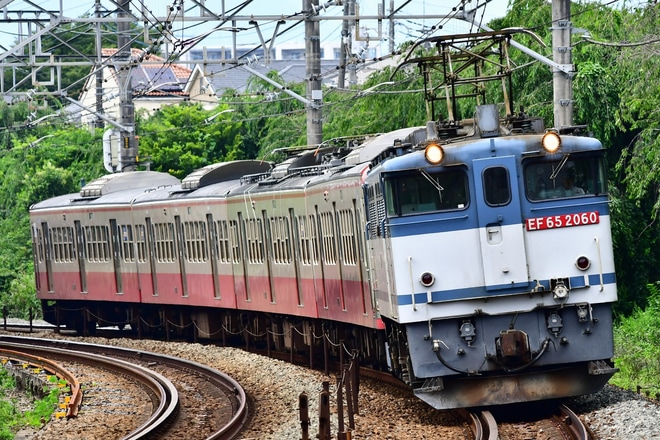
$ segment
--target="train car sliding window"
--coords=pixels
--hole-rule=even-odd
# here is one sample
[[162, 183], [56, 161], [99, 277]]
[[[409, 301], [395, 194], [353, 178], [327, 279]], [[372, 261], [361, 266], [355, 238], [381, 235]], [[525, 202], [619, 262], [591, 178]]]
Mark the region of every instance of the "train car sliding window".
[[118, 225], [117, 227], [121, 243], [120, 250], [121, 248], [121, 257], [124, 262], [135, 262], [135, 246], [134, 241], [133, 230], [132, 225]]
[[221, 220], [216, 222], [217, 228], [217, 234], [216, 232], [218, 251], [218, 258], [220, 262], [225, 263], [231, 263], [231, 252], [232, 248], [230, 244], [230, 239], [228, 229], [228, 224], [227, 220]]
[[184, 222], [183, 226], [184, 236], [184, 240], [186, 248], [186, 257], [188, 262], [206, 262], [208, 259], [208, 248], [206, 227], [206, 223], [202, 221], [193, 221], [189, 222]]
[[146, 263], [148, 261], [147, 254], [146, 229], [144, 225], [139, 224], [135, 226], [136, 235], [135, 236], [138, 262], [142, 263]]
[[319, 213], [321, 229], [321, 237], [323, 245], [323, 259], [326, 264], [336, 264], [337, 260], [337, 251], [335, 241], [335, 231], [334, 227], [333, 214], [329, 212], [325, 212], [320, 214]]
[[350, 210], [340, 210], [338, 213], [339, 228], [342, 260], [345, 265], [356, 265], [357, 261], [356, 236], [354, 221], [354, 213]]
[[229, 230], [231, 246], [231, 253], [232, 263], [241, 263], [241, 256], [239, 235], [239, 231], [238, 222], [232, 219], [229, 223]]
[[255, 219], [248, 219], [244, 220], [247, 246], [248, 260], [251, 264], [264, 264], [264, 233], [260, 217]]
[[156, 223], [153, 225], [154, 235], [154, 239], [156, 247], [156, 258], [158, 262], [176, 262], [174, 224], [172, 223]]
[[507, 205], [511, 200], [511, 190], [510, 186], [509, 173], [507, 169], [503, 167], [491, 167], [485, 169], [483, 172], [483, 185], [485, 201], [490, 206], [500, 206]]
[[272, 217], [269, 219], [270, 235], [272, 242], [273, 258], [273, 262], [277, 264], [291, 264], [291, 235], [288, 217]]
[[84, 229], [85, 243], [87, 254], [87, 261], [92, 262], [102, 262], [109, 261], [110, 257], [109, 246], [109, 241], [108, 226], [85, 226]]
[[53, 252], [53, 260], [57, 263], [67, 263], [75, 260], [75, 254], [74, 235], [72, 227], [55, 227], [50, 229], [50, 240], [52, 244]]
[[297, 228], [299, 240], [298, 244], [301, 264], [306, 265], [311, 265], [311, 236], [308, 221], [306, 216], [303, 215], [296, 217], [296, 223], [295, 227]]

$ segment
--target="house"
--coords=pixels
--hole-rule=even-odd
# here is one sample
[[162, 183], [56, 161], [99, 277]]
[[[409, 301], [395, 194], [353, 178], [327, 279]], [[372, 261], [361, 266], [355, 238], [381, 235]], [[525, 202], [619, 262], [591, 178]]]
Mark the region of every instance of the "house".
[[[139, 49], [132, 49], [131, 53], [132, 59], [136, 61], [130, 70], [132, 89], [132, 99], [135, 113], [144, 112], [150, 114], [163, 106], [177, 104], [188, 101], [202, 104], [205, 108], [212, 109], [217, 105], [217, 99], [214, 87], [204, 75], [199, 67], [190, 68], [177, 64], [169, 62], [163, 58], [155, 55], [144, 56], [144, 52]], [[102, 105], [105, 117], [119, 122], [120, 102], [120, 92], [117, 73], [119, 66], [111, 61], [102, 69], [103, 83]], [[96, 83], [96, 75], [92, 73], [87, 79], [79, 100], [87, 108], [81, 112], [80, 119], [83, 124], [91, 125], [99, 118], [91, 111], [97, 108]], [[113, 48], [102, 49], [102, 55], [105, 61], [116, 54], [117, 49]]]

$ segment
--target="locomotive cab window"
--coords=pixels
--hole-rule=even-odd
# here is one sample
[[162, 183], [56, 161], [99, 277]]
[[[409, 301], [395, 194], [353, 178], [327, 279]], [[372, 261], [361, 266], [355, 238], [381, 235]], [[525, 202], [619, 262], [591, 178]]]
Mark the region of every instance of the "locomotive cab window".
[[491, 167], [483, 170], [483, 175], [484, 195], [486, 203], [490, 206], [504, 206], [511, 202], [511, 192], [509, 174], [507, 168], [501, 167]]
[[524, 170], [526, 192], [527, 198], [532, 201], [540, 201], [559, 198], [568, 198], [601, 195], [607, 193], [604, 160], [602, 156], [590, 155], [578, 155], [574, 154], [550, 161], [542, 159], [525, 162]]
[[422, 169], [403, 174], [399, 173], [385, 177], [385, 195], [388, 215], [406, 215], [428, 212], [464, 209], [468, 206], [467, 175], [461, 168], [439, 172], [431, 172]]

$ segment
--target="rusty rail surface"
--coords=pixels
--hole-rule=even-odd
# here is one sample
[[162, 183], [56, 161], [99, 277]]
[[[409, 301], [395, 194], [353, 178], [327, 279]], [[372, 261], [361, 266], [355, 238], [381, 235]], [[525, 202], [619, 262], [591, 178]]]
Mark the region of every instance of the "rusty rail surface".
[[[166, 386], [174, 397], [161, 397], [161, 408], [164, 404], [164, 400], [172, 399], [169, 405], [171, 409], [166, 417], [174, 416], [178, 408], [178, 393], [170, 381], [158, 374], [146, 368], [130, 363], [130, 359], [139, 359], [144, 362], [167, 363], [181, 370], [187, 370], [196, 372], [205, 376], [207, 382], [218, 388], [226, 390], [228, 395], [234, 396], [235, 401], [232, 405], [233, 413], [231, 420], [224, 426], [206, 439], [209, 440], [225, 440], [234, 438], [242, 429], [249, 417], [247, 398], [244, 390], [239, 383], [229, 376], [212, 368], [194, 362], [160, 354], [119, 347], [48, 339], [7, 336], [1, 335], [0, 340], [0, 346], [6, 343], [25, 344], [34, 344], [40, 346], [46, 354], [65, 346], [67, 350], [82, 351], [88, 356], [94, 356], [101, 361], [110, 369], [118, 369], [119, 364], [136, 367], [159, 377], [163, 381], [152, 390]], [[151, 438], [157, 438], [157, 433], [152, 432], [157, 429], [157, 425], [148, 421], [128, 436], [121, 440], [133, 440]], [[119, 357], [129, 360], [123, 362]]]
[[43, 357], [20, 351], [5, 349], [0, 346], [0, 355], [8, 360], [20, 363], [27, 363], [32, 366], [37, 367], [57, 376], [60, 380], [64, 380], [70, 387], [70, 399], [66, 405], [67, 409], [66, 414], [67, 418], [76, 417], [79, 407], [82, 401], [83, 394], [79, 382], [75, 376], [66, 369], [57, 363]]

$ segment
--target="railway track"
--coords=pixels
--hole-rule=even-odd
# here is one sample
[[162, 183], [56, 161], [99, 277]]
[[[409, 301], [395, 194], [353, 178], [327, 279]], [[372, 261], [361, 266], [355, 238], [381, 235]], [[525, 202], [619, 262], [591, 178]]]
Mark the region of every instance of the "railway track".
[[[512, 412], [521, 415], [520, 419], [513, 420], [507, 415], [500, 412], [459, 410], [455, 412], [457, 418], [461, 420], [464, 425], [464, 430], [469, 432], [471, 437], [477, 440], [516, 440], [532, 438], [541, 438], [549, 440], [561, 439], [582, 440], [591, 440], [592, 438], [589, 431], [574, 412], [564, 405], [552, 404], [555, 406], [542, 405], [543, 409], [531, 409], [530, 413], [514, 411]], [[133, 361], [140, 360], [152, 365], [160, 362], [160, 355], [136, 352], [131, 350], [105, 346], [97, 346], [91, 350], [103, 355], [109, 355], [108, 350], [121, 352], [123, 357]], [[360, 368], [360, 376], [369, 378], [409, 392], [410, 390], [388, 373], [366, 368]], [[50, 341], [59, 345], [74, 346], [78, 343], [63, 341]], [[305, 364], [306, 357], [294, 358], [294, 363]], [[289, 355], [274, 356], [271, 352], [271, 357], [286, 359]], [[178, 365], [177, 369], [186, 370], [186, 365]], [[219, 436], [210, 438], [216, 439], [232, 438]], [[6, 338], [0, 336], [0, 343]], [[332, 369], [339, 368], [334, 363]], [[538, 437], [538, 433], [543, 433], [543, 437]], [[526, 406], [536, 408], [535, 404]], [[175, 364], [180, 360], [172, 359]], [[117, 331], [110, 331], [112, 335]]]
[[94, 365], [132, 379], [141, 384], [147, 390], [153, 411], [149, 418], [121, 439], [129, 440], [146, 439], [203, 438], [209, 440], [225, 440], [234, 438], [243, 427], [248, 418], [247, 398], [239, 384], [228, 376], [200, 364], [158, 354], [114, 347], [65, 341], [8, 336], [0, 336], [0, 349], [9, 350], [15, 353], [29, 353], [33, 356], [70, 362]]

